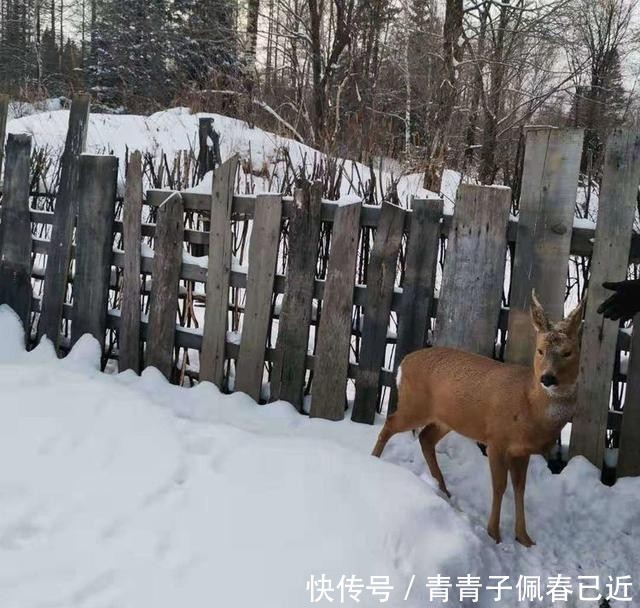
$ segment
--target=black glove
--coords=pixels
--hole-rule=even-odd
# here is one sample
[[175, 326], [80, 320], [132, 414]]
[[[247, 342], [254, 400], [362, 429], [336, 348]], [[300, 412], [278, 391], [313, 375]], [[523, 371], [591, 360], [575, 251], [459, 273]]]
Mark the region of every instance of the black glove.
[[632, 318], [640, 309], [640, 280], [629, 280], [618, 282], [606, 282], [602, 284], [604, 288], [616, 292], [599, 306], [597, 312], [602, 314], [607, 318], [614, 320], [627, 320]]

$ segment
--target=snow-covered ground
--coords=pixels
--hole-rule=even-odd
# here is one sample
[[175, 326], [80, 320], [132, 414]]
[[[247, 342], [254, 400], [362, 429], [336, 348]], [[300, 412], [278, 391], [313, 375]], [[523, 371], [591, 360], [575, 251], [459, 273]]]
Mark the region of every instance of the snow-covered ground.
[[[98, 345], [85, 336], [65, 360], [56, 360], [49, 343], [25, 354], [18, 321], [8, 308], [0, 307], [0, 384], [2, 391], [0, 423], [0, 606], [9, 608], [62, 607], [175, 608], [208, 606], [295, 608], [314, 604], [376, 607], [384, 597], [378, 577], [390, 577], [389, 606], [423, 607], [442, 603], [429, 600], [428, 577], [450, 577], [449, 606], [473, 605], [459, 601], [458, 576], [481, 576], [481, 584], [496, 586], [499, 577], [509, 576], [501, 604], [494, 602], [495, 590], [480, 590], [478, 606], [528, 605], [517, 600], [519, 576], [541, 576], [543, 601], [529, 605], [582, 606], [598, 603], [578, 601], [578, 576], [599, 576], [604, 595], [609, 578], [630, 575], [636, 586], [640, 575], [640, 480], [624, 479], [611, 488], [599, 484], [597, 471], [583, 459], [574, 459], [560, 476], [552, 476], [541, 457], [533, 460], [527, 490], [529, 529], [539, 545], [527, 550], [512, 541], [513, 503], [509, 493], [504, 503], [503, 544], [495, 546], [484, 531], [489, 502], [488, 463], [473, 443], [451, 435], [439, 448], [441, 464], [454, 497], [450, 502], [440, 495], [429, 478], [417, 443], [408, 435], [393, 438], [381, 462], [368, 455], [380, 427], [308, 419], [283, 402], [259, 407], [243, 394], [222, 395], [208, 382], [191, 389], [171, 386], [152, 368], [139, 378], [129, 372], [115, 377], [98, 372]], [[547, 577], [570, 576], [574, 593], [568, 602], [551, 602]], [[306, 583], [323, 577], [332, 584], [331, 599], [313, 602]], [[341, 576], [362, 578], [361, 602], [354, 602], [344, 584], [345, 599], [341, 601], [339, 583]], [[322, 584], [315, 585], [315, 600]]]
[[[213, 117], [214, 129], [220, 134], [220, 150], [223, 161], [237, 153], [241, 155], [244, 170], [250, 168], [244, 180], [254, 192], [278, 188], [278, 178], [284, 174], [288, 162], [283, 151], [287, 151], [292, 164], [296, 169], [305, 164], [309, 173], [315, 163], [323, 157], [318, 151], [295, 140], [280, 136], [249, 125], [244, 121], [217, 114], [193, 113], [187, 108], [179, 107], [158, 112], [149, 116], [117, 114], [91, 114], [88, 128], [86, 152], [96, 154], [114, 154], [121, 160], [120, 183], [122, 188], [126, 151], [138, 149], [157, 158], [163, 153], [167, 155], [170, 164], [175, 155], [182, 150], [198, 152], [198, 122], [200, 117]], [[68, 126], [69, 112], [53, 102], [40, 111], [30, 107], [23, 112], [14, 111], [13, 116], [20, 116], [8, 121], [7, 133], [26, 133], [32, 136], [34, 146], [47, 149], [54, 155], [59, 154], [63, 148]], [[389, 162], [389, 167], [374, 167], [374, 173], [379, 197], [385, 194], [393, 181], [398, 180], [397, 190], [402, 204], [407, 204], [411, 196], [427, 197], [435, 195], [422, 188], [422, 173], [397, 175], [397, 163]], [[341, 184], [341, 196], [357, 194], [372, 177], [368, 166], [346, 159], [343, 168], [344, 179]], [[276, 179], [260, 177], [251, 173], [261, 174], [266, 169], [270, 176], [275, 173]], [[207, 181], [199, 188], [207, 188]]]

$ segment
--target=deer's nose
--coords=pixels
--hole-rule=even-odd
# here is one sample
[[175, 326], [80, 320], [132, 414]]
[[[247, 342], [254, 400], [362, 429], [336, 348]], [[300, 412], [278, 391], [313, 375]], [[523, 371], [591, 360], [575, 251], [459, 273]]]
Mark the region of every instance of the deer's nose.
[[549, 387], [557, 385], [558, 383], [557, 379], [553, 374], [549, 373], [546, 373], [541, 376], [540, 380], [542, 384], [546, 387]]

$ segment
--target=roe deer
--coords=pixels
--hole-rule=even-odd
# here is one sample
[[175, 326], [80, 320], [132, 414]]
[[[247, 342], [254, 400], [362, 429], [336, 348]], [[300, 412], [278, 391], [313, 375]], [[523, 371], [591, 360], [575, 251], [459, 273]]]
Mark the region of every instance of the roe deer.
[[535, 544], [526, 531], [524, 497], [528, 461], [531, 454], [544, 453], [552, 447], [564, 425], [571, 420], [576, 409], [576, 384], [579, 368], [579, 342], [584, 300], [565, 320], [552, 324], [533, 292], [531, 311], [532, 321], [536, 331], [536, 352], [532, 367], [504, 363], [479, 355], [444, 347], [425, 348], [405, 356], [398, 370], [398, 408], [386, 421], [373, 451], [374, 456], [380, 456], [387, 442], [394, 434], [420, 428], [419, 439], [425, 459], [442, 492], [450, 497], [436, 458], [435, 445], [451, 430], [486, 445], [492, 480], [493, 498], [487, 531], [496, 542], [500, 542], [500, 509], [509, 471], [513, 483], [516, 510], [515, 531], [516, 540], [526, 547]]

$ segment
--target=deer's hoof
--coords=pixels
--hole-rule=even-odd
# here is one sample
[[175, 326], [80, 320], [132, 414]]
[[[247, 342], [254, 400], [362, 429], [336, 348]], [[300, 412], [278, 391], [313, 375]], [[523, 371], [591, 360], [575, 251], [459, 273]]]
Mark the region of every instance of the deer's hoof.
[[536, 544], [535, 541], [532, 540], [527, 533], [523, 533], [525, 534], [520, 534], [516, 535], [516, 541], [525, 547], [528, 548]]
[[501, 540], [501, 538], [499, 530], [495, 530], [491, 528], [488, 528], [487, 531], [490, 537], [494, 540], [496, 544], [500, 544]]

